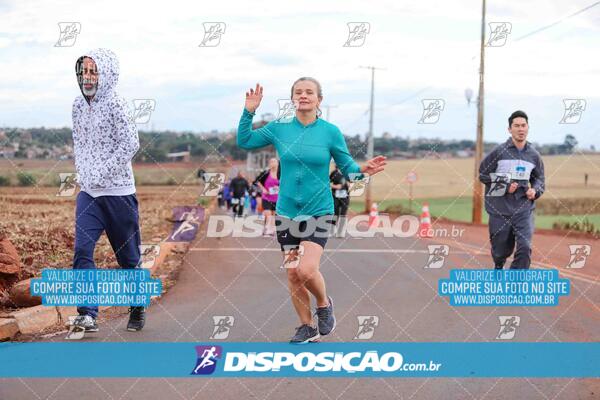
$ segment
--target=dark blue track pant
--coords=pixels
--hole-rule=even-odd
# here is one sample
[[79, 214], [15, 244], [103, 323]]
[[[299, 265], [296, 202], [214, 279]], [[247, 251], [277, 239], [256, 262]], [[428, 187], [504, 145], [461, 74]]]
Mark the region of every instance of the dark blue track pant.
[[510, 216], [489, 214], [489, 229], [491, 245], [491, 252], [494, 263], [496, 269], [502, 269], [508, 257], [514, 252], [513, 260], [510, 269], [529, 269], [531, 261], [533, 226], [533, 211], [528, 210]]
[[[93, 259], [95, 246], [103, 231], [105, 231], [121, 268], [135, 268], [139, 266], [141, 257], [140, 252], [141, 237], [139, 228], [138, 207], [138, 202], [135, 194], [124, 196], [101, 196], [94, 198], [82, 190], [77, 196], [76, 209], [76, 223], [75, 246], [73, 265], [73, 269], [95, 269], [96, 266]], [[98, 306], [86, 307], [77, 307], [79, 315], [89, 315], [95, 318], [98, 313]]]

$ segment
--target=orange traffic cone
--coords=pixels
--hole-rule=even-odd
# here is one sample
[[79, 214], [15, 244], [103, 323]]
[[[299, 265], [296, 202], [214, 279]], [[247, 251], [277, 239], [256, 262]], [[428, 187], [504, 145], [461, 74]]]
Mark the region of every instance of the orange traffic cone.
[[419, 236], [423, 238], [424, 236], [429, 238], [433, 237], [433, 232], [431, 222], [431, 217], [429, 211], [429, 207], [428, 203], [424, 203], [422, 209], [422, 213], [420, 219]]
[[369, 229], [377, 227], [379, 223], [378, 216], [378, 208], [377, 203], [373, 202], [372, 205], [369, 215], [369, 220], [368, 225], [369, 223]]

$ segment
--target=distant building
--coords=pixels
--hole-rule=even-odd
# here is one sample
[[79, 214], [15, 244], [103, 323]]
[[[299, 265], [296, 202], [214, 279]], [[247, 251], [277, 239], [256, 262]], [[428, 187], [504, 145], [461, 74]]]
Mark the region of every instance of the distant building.
[[1, 157], [13, 159], [16, 151], [16, 149], [10, 146], [2, 146], [4, 147], [0, 147], [0, 159]]
[[469, 150], [459, 150], [455, 152], [455, 156], [459, 158], [468, 158], [473, 156], [473, 151]]
[[177, 162], [190, 162], [191, 158], [191, 146], [189, 145], [187, 146], [188, 150], [186, 151], [167, 153], [166, 157], [167, 157], [168, 161]]

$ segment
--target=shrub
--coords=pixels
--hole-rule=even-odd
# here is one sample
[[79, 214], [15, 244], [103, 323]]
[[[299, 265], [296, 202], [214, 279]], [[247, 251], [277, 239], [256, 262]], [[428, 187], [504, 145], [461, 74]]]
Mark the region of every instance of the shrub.
[[36, 179], [34, 175], [30, 173], [26, 172], [20, 172], [17, 174], [17, 178], [20, 186], [34, 186], [36, 183]]
[[553, 223], [553, 229], [568, 230], [592, 234], [596, 236], [600, 236], [600, 229], [596, 229], [595, 225], [586, 218], [584, 218], [581, 222], [577, 221], [573, 222], [567, 221], [562, 221], [560, 220]]

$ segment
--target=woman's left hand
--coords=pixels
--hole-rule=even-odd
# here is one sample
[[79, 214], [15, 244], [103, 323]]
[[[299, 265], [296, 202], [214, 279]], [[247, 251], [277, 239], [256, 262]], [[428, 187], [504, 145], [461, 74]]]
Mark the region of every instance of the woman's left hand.
[[361, 167], [360, 172], [362, 173], [366, 173], [369, 175], [373, 175], [384, 170], [384, 166], [386, 165], [386, 157], [380, 155], [368, 160], [366, 164]]

